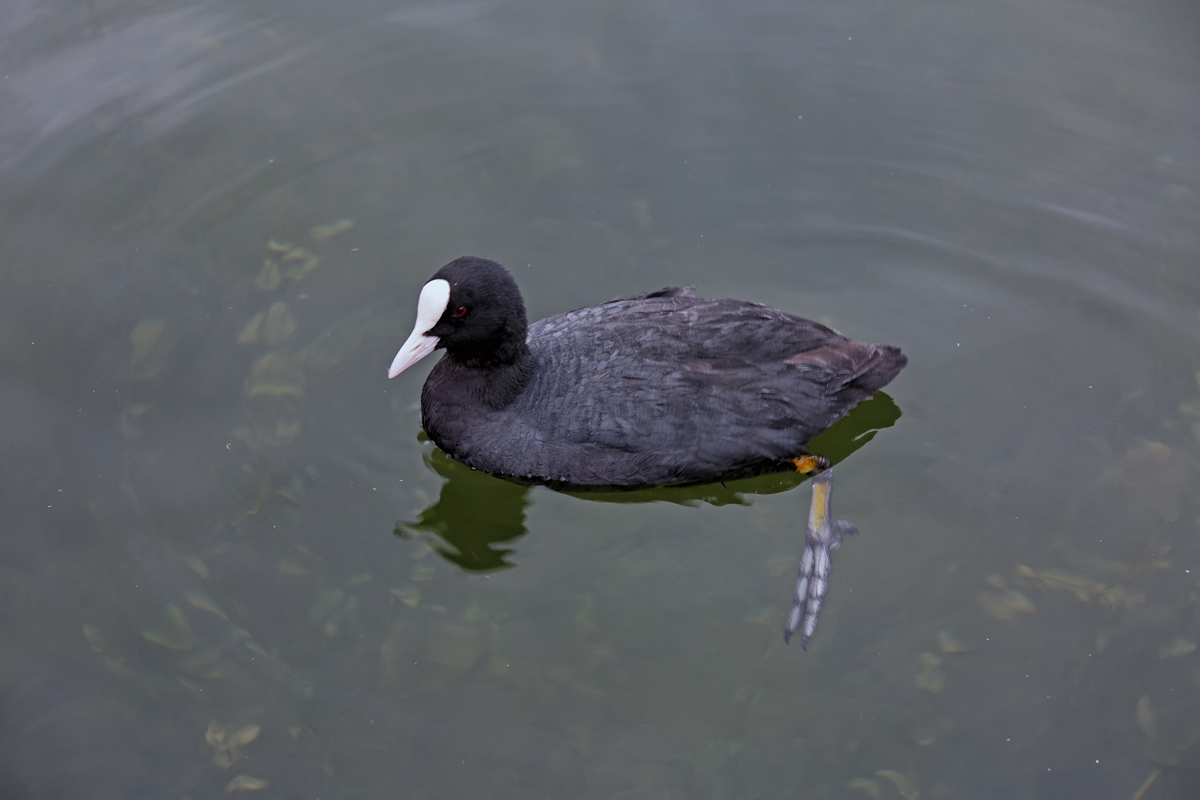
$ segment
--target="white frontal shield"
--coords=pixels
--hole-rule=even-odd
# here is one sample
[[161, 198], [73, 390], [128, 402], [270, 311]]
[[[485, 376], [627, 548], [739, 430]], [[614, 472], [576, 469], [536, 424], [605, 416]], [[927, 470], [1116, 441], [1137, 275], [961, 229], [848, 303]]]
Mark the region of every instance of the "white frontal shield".
[[431, 281], [424, 286], [419, 296], [416, 322], [412, 332], [395, 357], [388, 371], [388, 379], [393, 378], [432, 352], [438, 343], [438, 338], [426, 335], [445, 312], [449, 302], [450, 286], [446, 280], [438, 279]]

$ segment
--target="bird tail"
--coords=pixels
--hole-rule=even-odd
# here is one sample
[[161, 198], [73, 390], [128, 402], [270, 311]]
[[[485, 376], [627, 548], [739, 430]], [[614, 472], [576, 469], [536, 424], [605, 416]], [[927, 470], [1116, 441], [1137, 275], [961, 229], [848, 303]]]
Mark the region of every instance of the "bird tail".
[[866, 398], [890, 382], [907, 363], [907, 359], [897, 347], [845, 340], [800, 353], [785, 359], [785, 363], [828, 371], [829, 378], [825, 390], [827, 394], [854, 395], [853, 403]]
[[898, 347], [887, 345], [869, 345], [873, 355], [864, 364], [864, 368], [844, 382], [843, 386], [852, 386], [862, 391], [864, 396], [871, 395], [892, 381], [907, 364], [907, 358]]

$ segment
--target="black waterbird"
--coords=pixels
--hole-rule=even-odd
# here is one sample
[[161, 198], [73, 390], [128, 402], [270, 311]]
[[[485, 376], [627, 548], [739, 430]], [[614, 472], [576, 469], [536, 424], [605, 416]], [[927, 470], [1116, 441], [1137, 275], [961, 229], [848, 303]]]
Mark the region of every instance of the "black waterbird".
[[804, 445], [890, 381], [908, 362], [897, 347], [852, 341], [831, 328], [761, 304], [732, 299], [696, 298], [691, 287], [672, 287], [559, 314], [528, 325], [523, 299], [512, 276], [496, 261], [464, 256], [439, 269], [421, 289], [415, 329], [397, 354], [387, 374], [393, 378], [437, 348], [447, 352], [430, 373], [422, 390], [422, 423], [429, 437], [452, 458], [481, 471], [560, 488], [625, 488], [708, 481], [791, 470], [817, 475], [796, 598], [785, 629], [785, 638], [803, 624], [802, 643], [812, 637], [827, 585], [829, 553], [854, 526], [830, 518], [829, 503], [832, 475], [825, 458], [805, 455]]

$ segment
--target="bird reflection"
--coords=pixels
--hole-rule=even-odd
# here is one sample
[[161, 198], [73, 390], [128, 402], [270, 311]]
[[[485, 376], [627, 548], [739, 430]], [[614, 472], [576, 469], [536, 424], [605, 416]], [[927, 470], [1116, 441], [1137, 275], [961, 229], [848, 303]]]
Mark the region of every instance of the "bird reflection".
[[[511, 567], [512, 543], [526, 533], [525, 514], [530, 501], [531, 486], [473, 470], [447, 457], [440, 449], [432, 448], [425, 456], [427, 465], [446, 480], [437, 501], [422, 511], [416, 521], [395, 523], [394, 534], [403, 538], [424, 532], [438, 555], [470, 572], [485, 572]], [[746, 494], [770, 494], [786, 491], [802, 483], [807, 477], [795, 471], [713, 483], [664, 486], [626, 491], [563, 491], [580, 499], [603, 502], [640, 503], [659, 501], [688, 505], [747, 505]], [[851, 410], [843, 419], [809, 442], [807, 449], [837, 464], [871, 440], [878, 430], [894, 425], [902, 413], [889, 396], [880, 391]]]

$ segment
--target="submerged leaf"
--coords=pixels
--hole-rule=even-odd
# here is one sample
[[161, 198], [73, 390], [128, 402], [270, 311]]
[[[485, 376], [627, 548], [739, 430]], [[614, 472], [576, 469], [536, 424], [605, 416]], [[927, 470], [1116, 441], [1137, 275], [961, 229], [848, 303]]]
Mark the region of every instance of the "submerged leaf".
[[[299, 420], [292, 421], [280, 420], [273, 423], [268, 421], [257, 421], [247, 426], [238, 426], [232, 430], [235, 440], [245, 444], [256, 452], [269, 448], [284, 446], [299, 434], [300, 428]], [[260, 500], [265, 499], [265, 494]]]
[[146, 380], [155, 376], [166, 366], [167, 345], [162, 339], [166, 326], [165, 320], [158, 318], [147, 318], [138, 323], [129, 335], [132, 348], [131, 363], [131, 376], [134, 381]]
[[255, 740], [261, 731], [261, 727], [257, 724], [252, 723], [229, 734], [228, 739], [232, 746], [243, 746], [250, 743]]
[[297, 323], [285, 304], [281, 302], [275, 302], [268, 310], [262, 325], [262, 334], [266, 343], [271, 346], [276, 346], [292, 336], [297, 328]]
[[310, 232], [310, 237], [315, 243], [320, 244], [337, 235], [351, 229], [354, 225], [354, 221], [348, 218], [344, 218], [331, 223], [313, 227]]
[[1151, 705], [1149, 694], [1145, 694], [1138, 699], [1136, 706], [1135, 714], [1137, 722], [1142, 731], [1151, 744], [1155, 744], [1158, 739], [1158, 734], [1156, 718]]
[[1065, 591], [1074, 594], [1077, 599], [1086, 602], [1093, 596], [1103, 596], [1108, 588], [1102, 583], [1058, 569], [1050, 569], [1038, 572], [1024, 565], [1018, 565], [1016, 572], [1020, 578], [1037, 583], [1042, 588], [1053, 591]]
[[138, 323], [131, 332], [130, 339], [133, 350], [131, 360], [135, 367], [151, 354], [166, 328], [166, 321], [160, 318], [147, 318]]
[[238, 775], [231, 780], [224, 790], [227, 794], [236, 791], [255, 791], [267, 788], [268, 782], [260, 779], [245, 775]]
[[1170, 644], [1159, 650], [1158, 655], [1160, 659], [1166, 659], [1182, 657], [1194, 652], [1197, 648], [1196, 642], [1181, 636], [1173, 640]]
[[286, 354], [275, 351], [262, 355], [254, 364], [244, 386], [244, 393], [250, 397], [293, 397], [300, 398], [304, 396], [304, 375]]
[[198, 640], [180, 609], [175, 604], [168, 604], [165, 608], [163, 617], [156, 623], [142, 629], [141, 634], [146, 640], [171, 650], [180, 651], [192, 650], [198, 644]]
[[939, 650], [944, 653], [960, 653], [967, 652], [966, 646], [956, 637], [948, 631], [943, 631], [938, 632], [937, 641]]
[[255, 282], [256, 287], [265, 291], [272, 291], [278, 288], [282, 280], [282, 276], [278, 264], [273, 260], [269, 258], [265, 258], [261, 272]]
[[86, 624], [82, 627], [85, 638], [93, 651], [99, 653], [103, 651], [103, 638], [98, 628], [92, 625]]
[[265, 312], [260, 311], [252, 317], [239, 333], [237, 340], [237, 344], [243, 346], [257, 343], [264, 318], [265, 318]]
[[193, 673], [198, 673], [209, 670], [222, 660], [224, 653], [223, 648], [212, 646], [197, 651], [180, 659], [179, 666], [186, 671]]
[[193, 591], [185, 593], [185, 598], [191, 606], [197, 609], [206, 611], [228, 621], [228, 616], [206, 595], [200, 592]]
[[415, 607], [420, 603], [421, 597], [421, 592], [419, 587], [410, 584], [403, 587], [394, 587], [389, 590], [391, 594], [400, 599], [402, 603], [410, 607]]
[[[297, 505], [306, 493], [303, 480], [299, 474], [293, 473], [287, 484], [280, 486], [275, 492]], [[284, 427], [279, 424], [276, 425], [276, 433], [282, 438], [295, 436], [299, 431], [299, 420], [292, 423], [282, 423]], [[294, 425], [294, 430], [287, 426], [290, 425]]]
[[875, 774], [888, 779], [894, 784], [896, 789], [905, 800], [917, 800], [920, 796], [920, 792], [914, 780], [907, 775], [891, 769], [879, 770]]
[[944, 677], [940, 667], [941, 659], [934, 654], [925, 652], [920, 654], [919, 658], [922, 668], [916, 677], [916, 685], [921, 689], [935, 693], [944, 688]]
[[212, 576], [206, 564], [199, 557], [193, 556], [187, 556], [185, 559], [191, 569], [201, 578], [207, 580]]
[[865, 778], [855, 778], [847, 781], [845, 785], [848, 789], [861, 791], [873, 800], [878, 800], [882, 797], [882, 793], [878, 785], [874, 780]]
[[295, 280], [301, 280], [317, 268], [320, 262], [319, 257], [302, 247], [295, 247], [283, 256], [283, 262], [294, 262], [284, 270], [286, 277]]
[[998, 619], [1009, 620], [1019, 613], [1032, 613], [1037, 609], [1030, 599], [1020, 591], [1014, 590], [986, 592], [979, 595], [979, 600], [986, 613]]
[[277, 570], [282, 574], [294, 577], [303, 577], [309, 573], [302, 565], [295, 561], [289, 560], [283, 560], [277, 566]]
[[1107, 482], [1122, 486], [1164, 521], [1173, 522], [1179, 518], [1187, 501], [1196, 498], [1197, 492], [1195, 479], [1198, 468], [1196, 460], [1186, 452], [1174, 449], [1160, 442], [1143, 440], [1129, 450], [1120, 460], [1119, 471], [1110, 476]]
[[251, 723], [240, 727], [219, 725], [215, 720], [211, 720], [205, 732], [205, 742], [214, 749], [214, 764], [220, 769], [228, 769], [242, 757], [239, 748], [253, 742], [259, 735], [261, 728], [257, 723]]
[[111, 674], [117, 677], [130, 677], [136, 674], [126, 665], [124, 658], [115, 658], [108, 656], [104, 656], [105, 664]]
[[1142, 800], [1150, 789], [1161, 775], [1161, 769], [1155, 768], [1147, 778], [1131, 796], [1131, 800]]
[[254, 653], [265, 658], [272, 659], [274, 658], [268, 651], [259, 644], [252, 640], [246, 641], [244, 647]]

